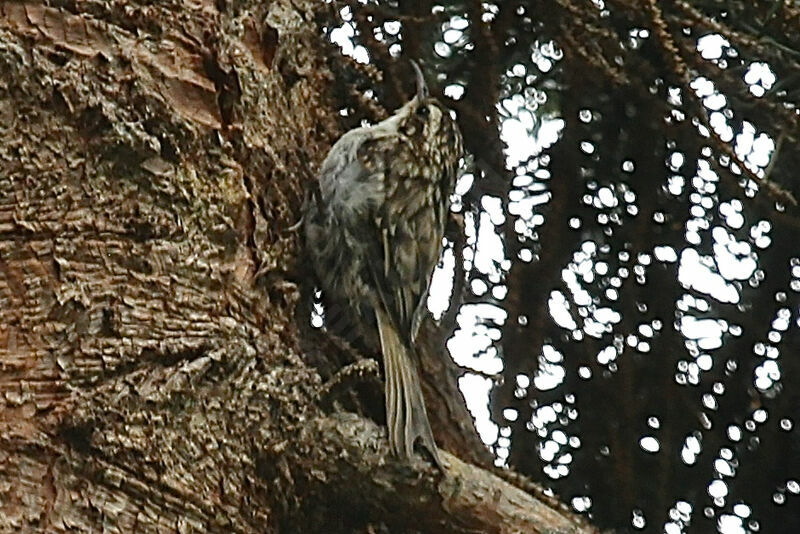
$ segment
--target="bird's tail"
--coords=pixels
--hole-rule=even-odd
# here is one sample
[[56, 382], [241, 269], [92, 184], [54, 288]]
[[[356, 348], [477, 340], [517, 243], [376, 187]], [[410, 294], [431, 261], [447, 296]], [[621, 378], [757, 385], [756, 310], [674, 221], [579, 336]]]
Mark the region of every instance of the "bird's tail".
[[442, 467], [427, 415], [416, 365], [409, 348], [402, 340], [386, 313], [381, 310], [376, 311], [385, 369], [385, 393], [386, 411], [389, 439], [393, 452], [397, 455], [409, 459], [414, 451], [414, 444], [417, 438], [421, 439], [424, 446], [430, 453], [438, 467]]

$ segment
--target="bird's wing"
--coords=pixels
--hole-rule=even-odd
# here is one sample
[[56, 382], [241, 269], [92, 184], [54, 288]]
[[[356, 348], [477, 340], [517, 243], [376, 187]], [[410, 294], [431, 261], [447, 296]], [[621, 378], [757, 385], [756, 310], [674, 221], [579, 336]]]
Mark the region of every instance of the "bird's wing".
[[424, 313], [424, 305], [431, 274], [438, 260], [443, 229], [438, 222], [438, 216], [431, 197], [429, 184], [417, 176], [401, 174], [406, 172], [407, 166], [397, 163], [409, 155], [398, 153], [407, 148], [403, 144], [393, 143], [398, 150], [384, 162], [380, 174], [384, 182], [383, 192], [385, 197], [374, 213], [374, 228], [381, 248], [374, 253], [382, 260], [380, 264], [373, 266], [372, 273], [381, 301], [384, 305], [390, 320], [396, 325], [400, 333], [410, 342], [419, 323], [419, 316]]

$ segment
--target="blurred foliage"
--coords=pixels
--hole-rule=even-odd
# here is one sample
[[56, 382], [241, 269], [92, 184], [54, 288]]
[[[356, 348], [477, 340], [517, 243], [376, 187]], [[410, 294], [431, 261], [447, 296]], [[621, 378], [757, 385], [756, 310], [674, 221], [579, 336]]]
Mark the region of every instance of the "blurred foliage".
[[409, 67], [400, 56], [421, 59], [432, 87], [457, 113], [470, 155], [454, 206], [462, 222], [452, 233], [456, 306], [448, 325], [457, 329], [449, 347], [467, 375], [490, 390], [491, 420], [473, 411], [498, 460], [542, 482], [597, 523], [625, 530], [655, 532], [800, 532], [800, 445], [796, 426], [800, 407], [800, 336], [797, 317], [800, 312], [800, 211], [796, 205], [800, 82], [800, 7], [790, 1], [585, 1], [419, 2], [357, 0], [331, 3], [330, 39], [340, 43], [362, 81], [349, 95], [341, 95], [343, 114], [354, 124], [396, 106], [408, 91]]

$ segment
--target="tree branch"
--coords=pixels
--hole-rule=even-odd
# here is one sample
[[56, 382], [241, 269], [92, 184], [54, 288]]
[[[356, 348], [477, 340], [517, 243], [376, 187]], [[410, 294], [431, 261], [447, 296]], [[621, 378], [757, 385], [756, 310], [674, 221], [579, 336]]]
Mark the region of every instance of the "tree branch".
[[[306, 490], [301, 498], [317, 501], [313, 509], [329, 511], [330, 517], [309, 517], [299, 512], [295, 518], [298, 531], [313, 531], [322, 526], [341, 521], [341, 510], [334, 506], [335, 502], [359, 502], [360, 512], [373, 523], [385, 525], [393, 532], [412, 528], [421, 532], [480, 533], [589, 533], [597, 531], [574, 516], [555, 510], [488, 471], [463, 462], [449, 453], [441, 452], [447, 471], [443, 478], [429, 463], [418, 457], [409, 465], [402, 461], [390, 459], [383, 429], [369, 421], [351, 414], [337, 414], [313, 419], [301, 431], [300, 442], [315, 444], [315, 448], [298, 457], [291, 473], [296, 485]], [[320, 499], [327, 501], [327, 506], [318, 506]], [[384, 513], [387, 508], [394, 508], [391, 514]]]

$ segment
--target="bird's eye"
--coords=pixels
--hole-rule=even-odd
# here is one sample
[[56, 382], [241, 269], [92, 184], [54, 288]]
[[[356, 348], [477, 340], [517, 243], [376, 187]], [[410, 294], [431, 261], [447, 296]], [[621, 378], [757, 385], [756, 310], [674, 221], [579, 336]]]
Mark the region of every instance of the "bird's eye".
[[421, 116], [427, 116], [429, 113], [429, 109], [427, 105], [421, 105], [417, 110], [417, 114]]

